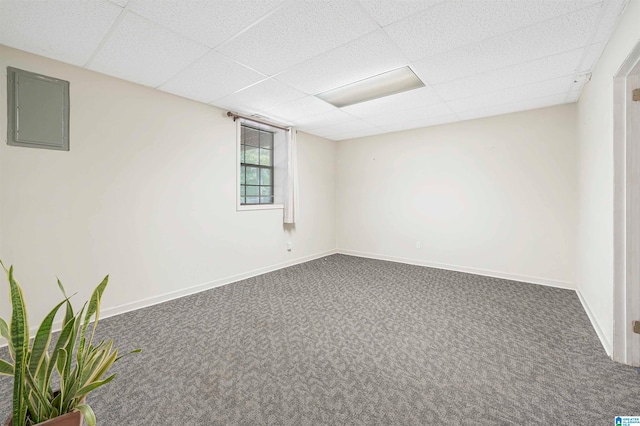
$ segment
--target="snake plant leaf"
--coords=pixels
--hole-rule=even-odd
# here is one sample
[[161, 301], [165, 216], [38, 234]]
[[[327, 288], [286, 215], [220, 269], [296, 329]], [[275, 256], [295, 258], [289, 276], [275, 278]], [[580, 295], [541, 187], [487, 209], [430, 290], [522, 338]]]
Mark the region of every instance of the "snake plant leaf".
[[51, 331], [55, 317], [59, 309], [66, 301], [62, 301], [54, 307], [44, 319], [41, 324], [37, 332], [32, 346], [28, 369], [32, 372], [37, 372], [41, 365], [46, 353], [47, 353], [51, 340]]
[[70, 298], [66, 293], [65, 289], [60, 280], [61, 279], [57, 279], [57, 282], [58, 286], [62, 293], [67, 303], [66, 306], [66, 310], [64, 319], [63, 324], [66, 324], [70, 319], [74, 317], [74, 314], [72, 305], [70, 302]]
[[8, 347], [10, 355], [12, 359], [15, 359], [14, 354], [12, 343], [10, 338], [9, 329], [8, 325], [7, 324], [4, 319], [0, 318], [0, 336], [1, 336], [6, 339], [8, 343]]
[[115, 378], [116, 374], [115, 373], [101, 381], [94, 382], [87, 385], [77, 391], [76, 396], [76, 397], [80, 398], [99, 387], [110, 382], [111, 381]]
[[6, 361], [0, 359], [0, 375], [2, 375], [13, 376], [14, 372], [14, 368], [12, 364], [11, 364]]
[[82, 413], [86, 421], [88, 426], [95, 426], [96, 424], [96, 418], [94, 413], [91, 407], [87, 404], [80, 404], [75, 408], [77, 409]]
[[[92, 340], [96, 327], [98, 323], [100, 310], [100, 303], [102, 295], [108, 283], [109, 275], [106, 275], [102, 281], [94, 290], [90, 299], [84, 319], [82, 328], [81, 339], [84, 339], [84, 335], [90, 321], [95, 314], [95, 318], [93, 328], [89, 342]], [[84, 350], [84, 342], [81, 341], [80, 350]]]
[[29, 332], [27, 316], [23, 293], [21, 288], [13, 276], [13, 265], [9, 270], [9, 276], [10, 294], [12, 309], [10, 329], [11, 341], [15, 355], [14, 387], [13, 392], [13, 412], [14, 426], [25, 426], [25, 421], [27, 407], [23, 397], [25, 377], [26, 361], [28, 357], [29, 336]]
[[76, 322], [75, 318], [73, 318], [65, 324], [62, 330], [59, 335], [53, 350], [46, 372], [44, 385], [48, 388], [49, 386], [53, 370], [57, 364], [57, 359], [59, 354], [59, 350], [66, 347], [71, 335], [72, 331], [75, 326]]
[[26, 382], [27, 386], [32, 393], [37, 397], [39, 403], [49, 410], [52, 408], [51, 403], [43, 392], [39, 388], [31, 372], [27, 370], [25, 373]]

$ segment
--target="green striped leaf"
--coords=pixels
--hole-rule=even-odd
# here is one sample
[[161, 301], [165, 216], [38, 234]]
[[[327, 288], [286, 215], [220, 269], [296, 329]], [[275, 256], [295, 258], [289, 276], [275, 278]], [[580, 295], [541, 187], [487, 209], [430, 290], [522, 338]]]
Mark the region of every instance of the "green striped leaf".
[[37, 376], [38, 376], [37, 372], [40, 367], [49, 347], [51, 339], [51, 331], [55, 317], [59, 309], [66, 301], [62, 301], [49, 312], [42, 322], [37, 332], [32, 346], [28, 369]]
[[27, 406], [23, 397], [25, 377], [26, 361], [28, 357], [29, 332], [27, 316], [23, 293], [21, 288], [13, 276], [13, 267], [11, 266], [9, 270], [9, 280], [12, 311], [10, 329], [11, 341], [15, 354], [13, 401], [13, 426], [25, 426], [26, 422], [26, 414]]
[[13, 365], [6, 361], [0, 359], [0, 375], [2, 375], [13, 376], [14, 372], [14, 368]]
[[108, 383], [113, 380], [116, 375], [117, 374], [113, 374], [104, 380], [91, 383], [89, 385], [85, 386], [77, 391], [76, 396], [78, 398], [80, 398], [84, 396], [90, 392], [103, 385]]
[[80, 404], [75, 408], [77, 409], [82, 413], [88, 426], [95, 426], [96, 424], [96, 418], [94, 413], [90, 406], [87, 404]]

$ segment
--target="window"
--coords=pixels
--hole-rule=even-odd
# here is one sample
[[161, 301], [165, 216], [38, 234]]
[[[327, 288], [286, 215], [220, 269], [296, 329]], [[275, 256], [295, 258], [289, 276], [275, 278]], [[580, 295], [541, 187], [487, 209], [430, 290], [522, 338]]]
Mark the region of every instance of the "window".
[[245, 124], [241, 124], [240, 179], [240, 205], [274, 204], [274, 133], [269, 131], [255, 128]]

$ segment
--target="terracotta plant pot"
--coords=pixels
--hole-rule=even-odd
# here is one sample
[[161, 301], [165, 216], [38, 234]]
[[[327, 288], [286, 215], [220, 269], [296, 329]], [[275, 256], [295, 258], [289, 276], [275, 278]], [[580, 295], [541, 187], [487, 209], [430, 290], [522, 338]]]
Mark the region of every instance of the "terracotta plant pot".
[[[46, 421], [38, 424], [36, 426], [83, 426], [83, 417], [80, 411], [75, 411]], [[10, 417], [6, 420], [5, 426], [12, 426], [12, 418]]]

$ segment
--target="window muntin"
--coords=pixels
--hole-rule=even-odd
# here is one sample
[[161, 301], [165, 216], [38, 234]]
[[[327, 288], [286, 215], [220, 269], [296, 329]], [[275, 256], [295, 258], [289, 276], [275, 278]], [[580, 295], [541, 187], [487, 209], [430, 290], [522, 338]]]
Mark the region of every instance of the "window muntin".
[[252, 127], [245, 124], [241, 124], [240, 177], [240, 205], [250, 205], [273, 204], [274, 200], [274, 133], [264, 130]]

